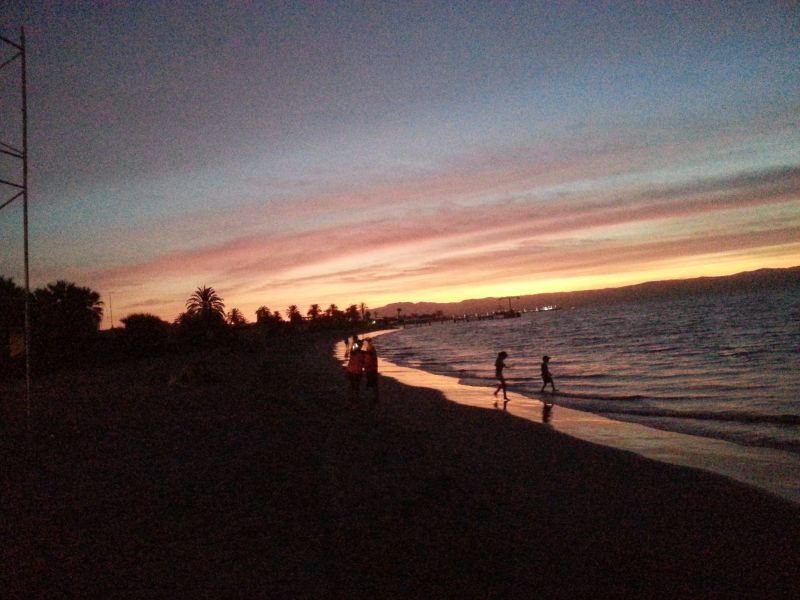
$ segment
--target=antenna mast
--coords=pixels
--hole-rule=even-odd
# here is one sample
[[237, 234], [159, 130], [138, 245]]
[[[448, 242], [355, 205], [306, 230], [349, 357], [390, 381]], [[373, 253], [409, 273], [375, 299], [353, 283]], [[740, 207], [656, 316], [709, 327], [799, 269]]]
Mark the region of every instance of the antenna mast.
[[21, 181], [0, 177], [0, 194], [8, 187], [12, 188], [12, 196], [4, 200], [0, 195], [0, 210], [6, 207], [19, 198], [22, 198], [23, 208], [24, 262], [25, 295], [24, 306], [25, 354], [26, 389], [26, 410], [29, 427], [31, 412], [31, 347], [30, 314], [29, 236], [28, 217], [28, 178], [27, 101], [26, 50], [24, 27], [20, 27], [20, 40], [18, 44], [0, 34], [0, 49], [11, 48], [12, 56], [0, 64], [0, 70], [9, 67], [19, 59], [20, 68], [21, 136], [21, 149], [0, 139], [0, 153], [10, 156], [21, 161], [22, 171]]

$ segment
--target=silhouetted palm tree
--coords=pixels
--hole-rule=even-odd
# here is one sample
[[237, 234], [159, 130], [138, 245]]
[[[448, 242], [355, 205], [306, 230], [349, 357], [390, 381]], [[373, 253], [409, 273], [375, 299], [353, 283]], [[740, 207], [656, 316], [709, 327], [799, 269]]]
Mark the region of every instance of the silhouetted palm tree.
[[267, 306], [261, 306], [256, 311], [257, 324], [265, 328], [271, 330], [281, 325], [284, 321], [279, 311], [271, 311]]
[[316, 321], [321, 315], [321, 309], [319, 304], [312, 304], [309, 308], [307, 312], [307, 316], [312, 320]]
[[238, 308], [232, 308], [227, 317], [229, 323], [233, 326], [240, 326], [246, 324], [246, 319], [242, 313]]
[[78, 362], [85, 357], [97, 333], [103, 314], [102, 302], [98, 293], [86, 287], [80, 287], [70, 282], [61, 280], [34, 291], [33, 329], [33, 352], [44, 359], [39, 365], [57, 366], [63, 363]]
[[64, 280], [60, 280], [53, 284], [48, 284], [44, 289], [37, 289], [34, 293], [38, 311], [45, 314], [45, 319], [54, 318], [76, 331], [96, 332], [103, 317], [103, 303], [100, 299], [100, 294], [86, 287], [79, 287], [73, 283]]
[[200, 316], [204, 320], [209, 321], [213, 319], [215, 315], [225, 320], [225, 306], [223, 300], [212, 287], [204, 286], [199, 288], [186, 300], [186, 309], [189, 314]]
[[303, 321], [302, 315], [301, 315], [297, 306], [296, 305], [292, 305], [287, 308], [286, 314], [291, 324], [297, 324]]
[[353, 323], [358, 322], [360, 317], [359, 312], [357, 305], [353, 304], [348, 307], [345, 312], [345, 317], [346, 315], [347, 320]]
[[181, 336], [196, 341], [202, 336], [209, 340], [213, 339], [222, 334], [227, 325], [224, 301], [212, 287], [204, 286], [198, 288], [186, 301], [186, 312], [179, 317], [178, 325]]
[[255, 311], [256, 317], [256, 322], [261, 323], [268, 320], [272, 318], [272, 313], [270, 309], [266, 306], [261, 306]]

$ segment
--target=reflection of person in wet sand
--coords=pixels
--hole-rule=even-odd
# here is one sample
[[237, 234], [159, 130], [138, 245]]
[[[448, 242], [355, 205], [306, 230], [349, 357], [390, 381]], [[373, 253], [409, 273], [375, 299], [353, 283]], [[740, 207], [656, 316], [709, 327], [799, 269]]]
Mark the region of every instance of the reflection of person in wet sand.
[[[507, 396], [506, 382], [503, 371], [506, 366], [504, 362], [508, 355], [504, 350], [498, 353], [495, 363], [495, 373], [498, 380], [499, 384], [493, 395], [497, 398], [497, 395], [502, 389], [504, 402], [504, 410], [509, 400]], [[496, 399], [494, 402], [494, 408], [499, 407]]]
[[553, 377], [549, 370], [549, 365], [550, 357], [546, 355], [542, 358], [541, 369], [541, 374], [543, 382], [541, 392], [544, 392], [548, 382], [551, 386], [552, 392], [556, 392], [557, 390], [554, 385]]
[[542, 422], [545, 424], [550, 424], [552, 417], [553, 404], [551, 403], [549, 404], [545, 403], [542, 409]]

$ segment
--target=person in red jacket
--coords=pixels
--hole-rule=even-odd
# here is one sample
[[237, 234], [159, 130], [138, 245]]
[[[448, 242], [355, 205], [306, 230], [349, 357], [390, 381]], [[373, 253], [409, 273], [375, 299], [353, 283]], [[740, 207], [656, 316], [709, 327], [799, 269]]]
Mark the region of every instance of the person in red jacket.
[[366, 377], [366, 390], [372, 390], [371, 404], [377, 404], [379, 400], [378, 373], [378, 361], [377, 352], [371, 338], [366, 338], [362, 347], [362, 352], [363, 370]]

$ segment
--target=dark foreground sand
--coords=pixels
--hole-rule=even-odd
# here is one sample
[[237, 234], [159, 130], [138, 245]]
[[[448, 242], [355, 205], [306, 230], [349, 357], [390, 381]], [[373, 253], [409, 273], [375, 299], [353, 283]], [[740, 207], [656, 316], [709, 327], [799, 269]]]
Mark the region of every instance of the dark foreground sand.
[[169, 357], [91, 372], [58, 374], [37, 386], [33, 435], [28, 440], [18, 427], [22, 400], [3, 387], [0, 595], [4, 598], [328, 598], [333, 597], [502, 598], [595, 597], [667, 598], [736, 597], [761, 598], [796, 597], [800, 580], [800, 506], [710, 474], [654, 462], [627, 453], [585, 443], [500, 412], [453, 405], [431, 390], [407, 387], [384, 378], [382, 404], [371, 410], [349, 408], [342, 369], [332, 355], [332, 340], [292, 341], [286, 349], [205, 354], [219, 380], [172, 387], [167, 383], [191, 358]]

